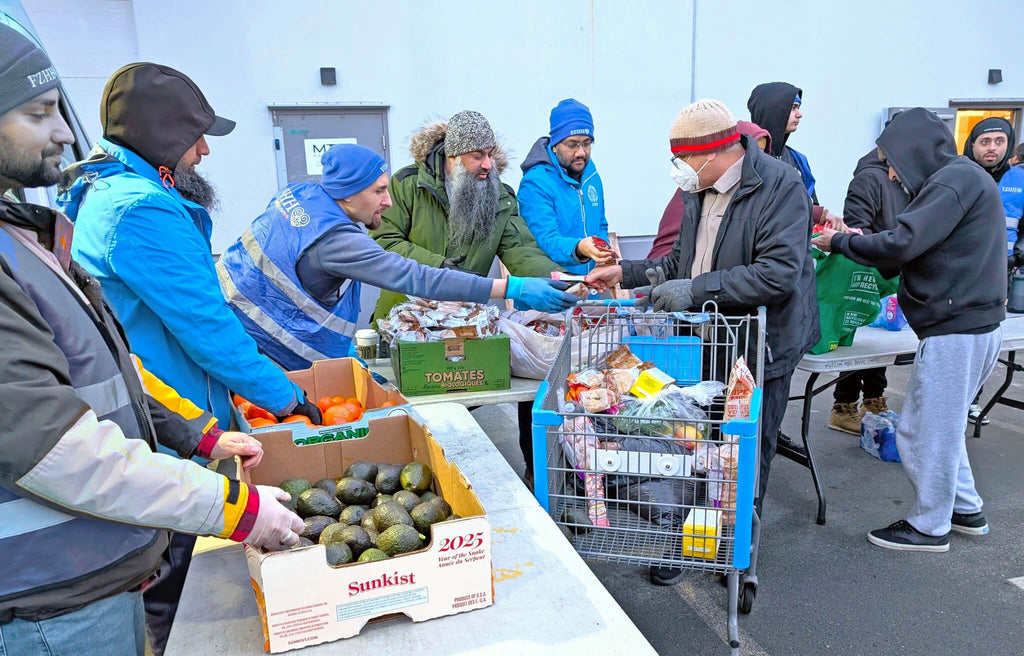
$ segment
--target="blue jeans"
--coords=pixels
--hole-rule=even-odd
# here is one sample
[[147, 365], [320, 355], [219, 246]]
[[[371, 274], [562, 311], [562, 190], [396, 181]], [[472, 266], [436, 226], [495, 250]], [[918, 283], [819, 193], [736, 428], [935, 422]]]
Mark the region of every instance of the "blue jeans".
[[93, 603], [77, 611], [37, 622], [15, 619], [9, 623], [0, 625], [0, 656], [143, 656], [145, 649], [145, 622], [141, 592], [125, 592]]

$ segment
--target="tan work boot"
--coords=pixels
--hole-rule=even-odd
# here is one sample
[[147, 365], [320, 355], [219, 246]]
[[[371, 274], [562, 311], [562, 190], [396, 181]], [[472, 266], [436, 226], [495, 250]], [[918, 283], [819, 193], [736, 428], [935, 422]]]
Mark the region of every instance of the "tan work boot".
[[861, 405], [860, 414], [862, 417], [867, 412], [871, 412], [874, 414], [878, 415], [889, 411], [886, 397], [882, 396], [877, 398], [868, 399], [864, 399]]
[[860, 436], [861, 430], [861, 416], [858, 410], [857, 403], [838, 403], [834, 404], [829, 421], [829, 427], [836, 430]]

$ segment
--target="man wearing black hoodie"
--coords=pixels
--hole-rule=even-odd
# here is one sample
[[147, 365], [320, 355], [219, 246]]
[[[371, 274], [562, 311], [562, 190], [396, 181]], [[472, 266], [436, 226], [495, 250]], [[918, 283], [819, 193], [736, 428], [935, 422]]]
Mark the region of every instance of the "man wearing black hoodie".
[[798, 170], [814, 205], [818, 204], [815, 189], [815, 181], [805, 156], [787, 145], [788, 137], [796, 131], [803, 115], [800, 110], [802, 103], [803, 90], [791, 84], [783, 82], [762, 83], [753, 89], [747, 102], [752, 122], [770, 132], [771, 155], [792, 166]]
[[[897, 215], [907, 206], [908, 199], [900, 184], [889, 172], [889, 168], [878, 156], [878, 151], [876, 147], [858, 161], [845, 199], [843, 222], [847, 228], [858, 229], [864, 234], [878, 233], [895, 228]], [[884, 393], [887, 383], [884, 367], [854, 372], [836, 384], [834, 392], [834, 404], [829, 421], [829, 427], [859, 436], [863, 414], [868, 411], [879, 414], [888, 410], [887, 403]], [[863, 391], [863, 402], [858, 409], [858, 400]]]
[[1000, 324], [1005, 317], [1005, 269], [1001, 257], [1004, 241], [1002, 205], [993, 179], [965, 157], [957, 157], [953, 138], [937, 116], [921, 107], [898, 114], [878, 138], [879, 155], [911, 198], [893, 229], [867, 236], [825, 230], [811, 242], [823, 250], [840, 252], [861, 264], [883, 268], [899, 267], [902, 272], [898, 296], [904, 314], [920, 340], [896, 437], [903, 466], [917, 493], [906, 519], [868, 533], [869, 542], [880, 547], [899, 550], [947, 552], [950, 530], [978, 536], [989, 531], [966, 452], [967, 406], [994, 367], [1002, 340]]

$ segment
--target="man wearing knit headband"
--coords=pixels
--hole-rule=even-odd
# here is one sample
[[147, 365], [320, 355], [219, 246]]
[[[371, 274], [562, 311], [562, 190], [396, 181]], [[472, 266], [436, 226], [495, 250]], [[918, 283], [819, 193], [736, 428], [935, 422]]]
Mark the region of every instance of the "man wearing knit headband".
[[[680, 311], [698, 308], [712, 300], [724, 314], [754, 314], [759, 305], [767, 306], [767, 338], [771, 353], [762, 370], [763, 386], [761, 456], [758, 493], [755, 503], [760, 513], [779, 430], [788, 400], [791, 376], [799, 360], [819, 340], [818, 311], [810, 249], [811, 203], [797, 171], [764, 153], [751, 138], [740, 134], [732, 114], [720, 101], [705, 99], [684, 107], [672, 125], [669, 144], [672, 155], [671, 175], [683, 192], [685, 208], [678, 237], [669, 255], [655, 259], [619, 261], [617, 265], [596, 269], [587, 278], [602, 288], [619, 283], [645, 297], [639, 304], [652, 303], [656, 311]], [[652, 581], [671, 585], [681, 579], [681, 570], [652, 568]]]

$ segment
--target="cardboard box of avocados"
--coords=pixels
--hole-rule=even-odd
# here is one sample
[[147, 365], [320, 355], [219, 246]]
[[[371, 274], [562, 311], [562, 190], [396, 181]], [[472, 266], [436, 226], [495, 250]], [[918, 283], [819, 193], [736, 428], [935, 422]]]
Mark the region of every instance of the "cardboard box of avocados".
[[[235, 408], [235, 416], [241, 431], [260, 435], [272, 431], [278, 431], [285, 427], [289, 429], [296, 444], [313, 444], [365, 436], [369, 430], [369, 420], [374, 418], [409, 413], [408, 399], [395, 389], [386, 389], [372, 378], [370, 371], [354, 358], [347, 357], [317, 361], [309, 369], [287, 372], [287, 377], [301, 387], [313, 403], [325, 396], [357, 397], [365, 409], [361, 418], [354, 422], [324, 426], [310, 426], [297, 422], [251, 429], [245, 418]], [[391, 402], [393, 406], [381, 408], [385, 402]]]
[[511, 382], [510, 355], [510, 343], [508, 335], [500, 335], [471, 339], [456, 338], [430, 342], [416, 342], [399, 340], [397, 348], [391, 348], [392, 365], [399, 389], [408, 396], [440, 394], [454, 392], [509, 389]]
[[432, 490], [444, 498], [461, 518], [433, 525], [429, 544], [421, 550], [381, 560], [349, 564], [334, 568], [327, 564], [325, 547], [319, 544], [296, 550], [266, 553], [245, 544], [245, 552], [263, 629], [265, 650], [275, 653], [358, 635], [367, 622], [383, 618], [418, 622], [490, 606], [494, 600], [491, 566], [491, 530], [487, 516], [469, 481], [444, 453], [427, 428], [407, 415], [372, 419], [366, 435], [303, 446], [294, 444], [288, 430], [269, 431], [260, 435], [265, 454], [260, 464], [248, 472], [239, 472], [239, 478], [253, 484], [277, 485], [288, 478], [300, 477], [313, 481], [325, 478], [340, 478], [351, 462], [362, 461], [399, 463], [422, 462], [432, 468]]

